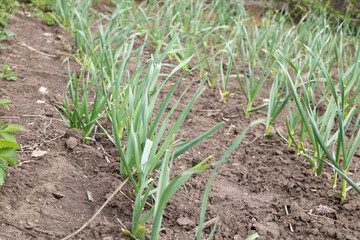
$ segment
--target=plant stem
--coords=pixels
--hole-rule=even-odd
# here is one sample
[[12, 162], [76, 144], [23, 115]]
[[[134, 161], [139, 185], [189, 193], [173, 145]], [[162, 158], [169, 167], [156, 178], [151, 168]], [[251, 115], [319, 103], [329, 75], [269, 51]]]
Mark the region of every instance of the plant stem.
[[333, 186], [334, 191], [337, 185], [337, 177], [338, 175], [336, 171], [335, 171], [334, 175]]
[[248, 119], [250, 114], [250, 111], [252, 106], [252, 102], [249, 102], [248, 105], [246, 115], [246, 119]]
[[[346, 193], [347, 183], [345, 179], [343, 179], [342, 182], [342, 189], [341, 198], [341, 202], [339, 203], [343, 203], [346, 199]], [[343, 169], [345, 170], [343, 171], [346, 176], [347, 173], [347, 169]]]

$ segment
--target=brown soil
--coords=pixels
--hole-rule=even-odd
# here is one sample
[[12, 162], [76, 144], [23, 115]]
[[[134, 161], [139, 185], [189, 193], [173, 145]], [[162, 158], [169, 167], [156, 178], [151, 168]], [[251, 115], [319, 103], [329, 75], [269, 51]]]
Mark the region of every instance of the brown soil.
[[[0, 239], [59, 239], [68, 235], [84, 224], [124, 180], [120, 175], [118, 153], [105, 138], [99, 137], [96, 142], [89, 145], [81, 144], [79, 133], [66, 127], [50, 102], [60, 102], [66, 87], [67, 64], [61, 65], [72, 42], [62, 28], [45, 26], [39, 19], [22, 16], [10, 17], [9, 30], [16, 33], [17, 38], [4, 44], [8, 48], [0, 53], [1, 64], [7, 60], [18, 76], [18, 80], [11, 82], [1, 80], [0, 87], [7, 90], [8, 94], [1, 96], [11, 99], [11, 111], [3, 111], [1, 118], [6, 123], [17, 123], [26, 127], [26, 132], [17, 135], [21, 147], [18, 167], [10, 167], [4, 186], [0, 188]], [[220, 219], [214, 239], [243, 239], [255, 232], [259, 233], [261, 239], [360, 239], [360, 196], [353, 191], [349, 192], [347, 201], [341, 206], [337, 196], [331, 192], [331, 170], [327, 168], [321, 177], [315, 177], [309, 170], [309, 165], [302, 157], [298, 156], [276, 136], [268, 140], [263, 139], [264, 126], [259, 125], [250, 129], [241, 145], [219, 169], [210, 194], [206, 217], [207, 221], [219, 215]], [[191, 167], [210, 155], [214, 155], [213, 159], [218, 160], [236, 137], [251, 121], [265, 116], [265, 111], [251, 115], [251, 120], [245, 119], [241, 109], [244, 99], [239, 92], [229, 97], [226, 104], [221, 103], [217, 90], [206, 89], [193, 107], [181, 130], [182, 140], [192, 139], [221, 121], [227, 124], [211, 138], [203, 142], [174, 161], [173, 171], [175, 175], [187, 168]], [[202, 196], [211, 172], [207, 171], [192, 177], [171, 200], [166, 208], [161, 239], [194, 239], [194, 229], [198, 224]], [[132, 205], [128, 198], [133, 198], [131, 186], [127, 184], [110, 202], [97, 218], [74, 239], [124, 239], [118, 219], [129, 227], [131, 221]], [[360, 161], [356, 158], [350, 175], [356, 182], [360, 181]], [[31, 153], [35, 150], [47, 151], [46, 155], [39, 159], [31, 158]], [[178, 96], [187, 84], [185, 80], [174, 96]], [[39, 93], [40, 86], [48, 90], [47, 94]], [[86, 191], [91, 192], [94, 201], [89, 201]], [[211, 232], [209, 227], [205, 232], [205, 236]], [[183, 103], [191, 97], [191, 91]], [[74, 71], [77, 64], [72, 63]], [[257, 103], [261, 103], [261, 95]]]

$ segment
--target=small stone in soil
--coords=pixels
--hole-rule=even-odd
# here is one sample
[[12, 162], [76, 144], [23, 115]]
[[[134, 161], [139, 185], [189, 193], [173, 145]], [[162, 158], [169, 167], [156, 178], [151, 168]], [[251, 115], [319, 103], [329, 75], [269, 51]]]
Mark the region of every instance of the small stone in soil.
[[39, 90], [40, 93], [43, 94], [48, 94], [48, 92], [47, 88], [43, 87], [40, 87]]
[[279, 150], [275, 150], [273, 153], [273, 155], [277, 155], [282, 156], [283, 154], [283, 152]]
[[68, 138], [72, 136], [73, 137], [78, 138], [76, 139], [80, 139], [82, 138], [82, 134], [81, 131], [75, 128], [71, 128], [67, 130], [66, 129], [65, 137], [69, 137]]
[[73, 136], [69, 137], [68, 139], [66, 139], [65, 143], [67, 148], [73, 150], [78, 144], [77, 139], [74, 137]]
[[32, 152], [31, 157], [37, 159], [39, 159], [43, 157], [47, 154], [47, 151], [44, 151], [36, 150]]
[[314, 213], [320, 215], [332, 213], [335, 213], [336, 211], [336, 210], [330, 207], [324, 205], [320, 205], [318, 206], [314, 209]]
[[259, 235], [263, 235], [264, 236], [268, 235], [272, 238], [270, 239], [278, 239], [280, 234], [279, 228], [277, 224], [272, 222], [264, 223], [265, 224], [261, 223], [258, 222], [253, 225], [256, 229], [258, 231]]
[[111, 240], [115, 239], [111, 236], [106, 236], [101, 239], [105, 240]]
[[236, 234], [234, 237], [234, 240], [241, 240], [242, 239], [240, 235]]
[[177, 219], [177, 223], [181, 226], [188, 226], [192, 227], [195, 226], [195, 222], [189, 219], [190, 218], [183, 217], [181, 217]]
[[60, 199], [64, 197], [63, 195], [55, 193], [52, 193], [52, 194], [54, 198], [59, 200]]
[[87, 196], [89, 201], [94, 202], [94, 200], [92, 196], [92, 193], [90, 191], [86, 191]]

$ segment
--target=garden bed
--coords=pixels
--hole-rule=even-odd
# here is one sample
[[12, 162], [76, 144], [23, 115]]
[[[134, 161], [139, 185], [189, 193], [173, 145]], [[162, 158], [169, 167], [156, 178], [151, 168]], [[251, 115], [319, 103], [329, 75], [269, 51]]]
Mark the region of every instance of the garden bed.
[[[63, 123], [54, 106], [61, 103], [67, 82], [67, 64], [63, 64], [72, 41], [62, 28], [45, 26], [39, 19], [17, 15], [10, 18], [8, 29], [16, 34], [16, 39], [3, 44], [8, 48], [0, 53], [1, 62], [8, 62], [18, 76], [17, 81], [8, 82], [2, 79], [0, 87], [6, 89], [8, 98], [12, 100], [11, 111], [3, 111], [3, 122], [17, 123], [25, 127], [26, 131], [18, 135], [18, 143], [23, 147], [19, 154], [19, 167], [11, 167], [4, 184], [0, 189], [0, 239], [57, 239], [67, 236], [87, 222], [105, 201], [124, 180], [120, 175], [118, 150], [104, 137], [96, 137], [97, 142], [87, 145], [81, 144], [81, 136], [75, 129], [70, 129]], [[330, 192], [332, 169], [326, 167], [322, 177], [314, 177], [305, 158], [298, 156], [277, 136], [264, 140], [265, 125], [257, 125], [249, 130], [244, 140], [217, 172], [209, 198], [206, 221], [211, 220], [219, 214], [220, 218], [214, 239], [244, 239], [256, 231], [262, 239], [360, 239], [360, 196], [354, 191], [349, 192], [346, 202], [340, 205], [340, 197]], [[194, 104], [180, 131], [182, 140], [190, 140], [222, 121], [226, 124], [211, 137], [174, 160], [173, 174], [178, 174], [197, 164], [209, 155], [218, 160], [238, 135], [254, 120], [266, 116], [266, 110], [256, 111], [246, 120], [241, 107], [245, 100], [239, 91], [229, 96], [226, 103], [222, 102], [217, 90], [213, 90], [206, 86], [206, 90]], [[212, 171], [208, 170], [189, 179], [173, 197], [165, 209], [161, 239], [194, 239], [199, 220], [202, 197]], [[73, 239], [124, 239], [119, 220], [130, 229], [133, 194], [129, 182], [110, 202], [95, 220]], [[349, 176], [355, 180], [360, 180], [360, 161], [356, 154]], [[173, 96], [178, 97], [189, 82], [184, 80]], [[30, 157], [35, 150], [48, 151], [42, 158]], [[254, 105], [259, 105], [266, 94], [261, 92]], [[196, 88], [184, 97], [184, 104], [190, 99]], [[38, 91], [42, 86], [49, 91], [43, 94]], [[278, 129], [285, 128], [279, 120]], [[205, 232], [209, 234], [211, 229], [207, 228]], [[78, 66], [72, 63], [73, 70]], [[92, 200], [87, 193], [91, 192]], [[190, 74], [189, 79], [196, 76]]]

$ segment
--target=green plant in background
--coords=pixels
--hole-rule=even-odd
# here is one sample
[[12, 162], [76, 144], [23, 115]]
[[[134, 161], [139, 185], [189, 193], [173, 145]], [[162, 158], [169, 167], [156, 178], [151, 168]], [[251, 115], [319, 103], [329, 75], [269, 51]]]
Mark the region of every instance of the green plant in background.
[[[77, 30], [84, 30], [84, 26], [89, 26], [91, 23], [90, 12], [90, 8], [92, 4], [92, 0], [86, 0], [82, 1], [78, 0], [73, 1], [71, 0], [56, 0], [52, 6], [53, 10], [54, 10], [57, 23], [71, 33], [75, 34]], [[79, 45], [75, 47], [82, 47]]]
[[54, 4], [54, 10], [56, 18], [57, 21], [59, 25], [66, 29], [68, 31], [74, 31], [74, 29], [72, 29], [71, 21], [73, 20], [75, 14], [74, 13], [74, 7], [72, 1], [68, 0], [56, 0]]
[[[0, 29], [0, 43], [5, 40], [7, 40], [10, 38], [8, 37], [16, 38], [15, 34], [14, 33], [9, 31], [4, 28], [5, 29]], [[5, 48], [5, 47], [1, 45], [0, 46], [0, 50], [6, 49]]]
[[50, 26], [54, 25], [56, 22], [56, 20], [54, 14], [51, 12], [47, 12], [43, 14], [42, 18], [45, 23]]
[[[10, 14], [14, 13], [17, 9], [19, 5], [18, 1], [10, 0], [0, 0], [0, 43], [5, 40], [8, 40], [9, 37], [11, 37], [15, 38], [15, 34], [7, 30], [6, 27], [8, 24], [8, 14]], [[0, 45], [0, 50], [3, 49], [5, 49], [5, 47]]]
[[[246, 98], [247, 102], [247, 106], [245, 111], [246, 118], [250, 118], [249, 117], [250, 112], [258, 110], [264, 107], [262, 106], [255, 108], [252, 106], [255, 99], [265, 82], [272, 69], [272, 65], [270, 61], [270, 56], [266, 56], [265, 65], [262, 66], [258, 52], [258, 49], [261, 49], [263, 42], [262, 38], [266, 38], [264, 42], [267, 44], [267, 48], [270, 52], [274, 49], [276, 37], [276, 32], [268, 35], [267, 34], [263, 36], [258, 34], [265, 34], [258, 31], [254, 31], [252, 37], [248, 28], [244, 25], [240, 25], [238, 31], [239, 35], [238, 39], [239, 53], [235, 53], [235, 42], [233, 43], [233, 47], [229, 49], [230, 54], [234, 67], [236, 71], [236, 76], [242, 90]], [[241, 60], [245, 74], [241, 75], [239, 72], [236, 65], [235, 54], [237, 54]], [[256, 76], [256, 72], [261, 75], [258, 77]], [[244, 83], [241, 77], [242, 75], [244, 79]]]
[[[7, 14], [11, 14], [15, 13], [20, 6], [20, 3], [18, 1], [14, 0], [0, 0], [0, 12], [5, 12]], [[8, 24], [3, 25], [5, 26]], [[7, 17], [6, 20], [7, 22]]]
[[205, 59], [206, 65], [202, 65], [199, 67], [200, 71], [199, 76], [202, 77], [203, 77], [204, 74], [203, 73], [206, 66], [207, 70], [205, 77], [206, 76], [207, 81], [210, 88], [213, 89], [215, 88], [215, 81], [218, 74], [222, 66], [219, 64], [217, 64], [216, 60], [223, 54], [224, 50], [222, 50]]
[[50, 0], [33, 0], [32, 3], [35, 7], [42, 11], [51, 9], [51, 5], [52, 5], [54, 1]]
[[44, 23], [50, 26], [51, 26], [55, 24], [57, 19], [56, 18], [53, 11], [54, 6], [56, 2], [57, 1], [47, 0], [31, 0], [33, 1], [28, 1], [22, 4], [22, 7], [27, 10], [30, 11], [31, 16], [41, 17], [39, 18], [43, 19]]
[[276, 129], [273, 125], [275, 121], [285, 106], [289, 106], [288, 103], [291, 96], [291, 95], [286, 93], [285, 89], [286, 85], [285, 86], [282, 72], [277, 69], [275, 79], [271, 87], [270, 93], [268, 101], [269, 101], [268, 106], [268, 113], [267, 117], [265, 134], [265, 138], [271, 137], [273, 135], [270, 133], [272, 125], [275, 129]]
[[27, 1], [22, 1], [22, 7], [27, 10], [32, 12], [32, 14], [35, 13], [35, 16], [41, 16], [41, 13], [44, 12], [49, 11], [52, 9], [52, 5], [53, 5], [55, 1], [49, 0], [29, 0]]
[[[16, 142], [16, 138], [14, 133], [17, 132], [24, 131], [24, 128], [22, 126], [15, 124], [9, 124], [2, 127], [2, 122], [0, 119], [0, 186], [2, 186], [8, 170], [8, 165], [9, 163], [16, 166], [17, 162], [17, 157], [16, 150], [21, 148]], [[7, 104], [11, 102], [10, 100], [6, 99], [0, 99], [0, 106], [2, 106], [9, 111]]]
[[348, 27], [348, 33], [350, 35], [359, 33], [359, 28], [360, 24], [358, 20], [360, 16], [360, 2], [357, 0], [324, 0], [320, 1], [316, 0], [275, 0], [276, 3], [282, 4], [284, 3], [288, 5], [288, 9], [287, 10], [290, 14], [291, 19], [296, 20], [301, 18], [306, 15], [310, 12], [314, 12], [319, 17], [327, 19], [332, 27], [337, 28], [338, 24], [344, 22]]
[[6, 61], [3, 65], [2, 69], [0, 73], [0, 78], [3, 79], [10, 81], [14, 81], [18, 78], [17, 77], [16, 73], [12, 71], [12, 70], [9, 66], [7, 62]]
[[66, 94], [63, 103], [63, 107], [60, 108], [61, 112], [59, 111], [60, 115], [66, 124], [70, 127], [80, 129], [84, 134], [84, 142], [91, 140], [90, 136], [93, 132], [98, 120], [107, 115], [104, 109], [108, 96], [104, 95], [100, 88], [100, 84], [98, 77], [90, 59], [85, 57], [83, 67], [79, 77], [75, 73], [71, 74], [69, 68], [68, 77], [68, 81], [67, 88], [70, 94], [70, 100]]
[[8, 19], [7, 12], [4, 10], [0, 9], [0, 27], [1, 29], [5, 28], [8, 24]]

